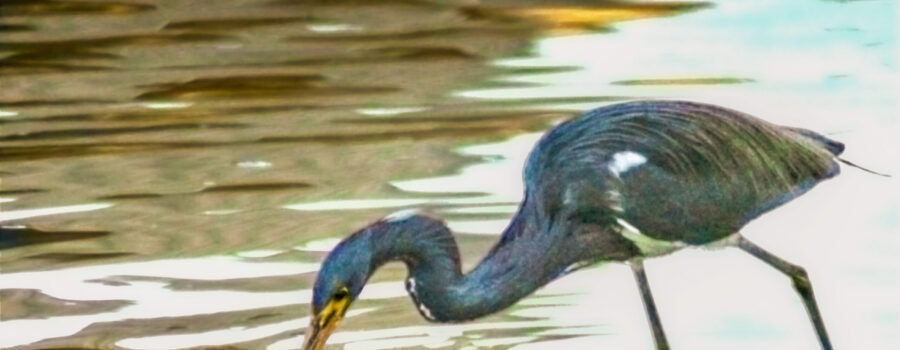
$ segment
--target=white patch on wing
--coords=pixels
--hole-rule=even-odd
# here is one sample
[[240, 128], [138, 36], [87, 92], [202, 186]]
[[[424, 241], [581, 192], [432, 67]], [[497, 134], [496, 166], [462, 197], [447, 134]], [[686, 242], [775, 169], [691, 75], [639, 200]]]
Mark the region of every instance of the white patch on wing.
[[687, 246], [682, 241], [671, 241], [658, 240], [645, 235], [638, 229], [623, 219], [616, 218], [617, 223], [620, 225], [621, 229], [619, 232], [622, 236], [636, 245], [644, 256], [648, 257], [652, 257], [664, 255], [671, 253]]
[[390, 214], [384, 217], [385, 222], [394, 222], [406, 220], [415, 215], [421, 213], [421, 211], [417, 209], [408, 209], [404, 210], [401, 210]]
[[608, 166], [609, 170], [617, 177], [621, 174], [647, 162], [647, 158], [638, 153], [630, 151], [622, 151], [614, 154]]

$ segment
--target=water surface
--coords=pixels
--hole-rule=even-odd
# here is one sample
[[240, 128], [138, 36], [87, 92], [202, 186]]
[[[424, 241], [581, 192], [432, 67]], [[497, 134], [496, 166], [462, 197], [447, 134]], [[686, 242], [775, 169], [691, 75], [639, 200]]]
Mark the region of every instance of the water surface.
[[[614, 3], [589, 6], [572, 3], [535, 4], [392, 1], [373, 5], [363, 2], [217, 1], [215, 5], [159, 0], [140, 4], [125, 2], [11, 1], [0, 20], [0, 177], [1, 347], [13, 349], [74, 348], [170, 349], [183, 348], [297, 349], [303, 340], [311, 285], [319, 263], [338, 238], [389, 212], [420, 206], [446, 218], [461, 244], [464, 264], [471, 268], [493, 243], [521, 199], [520, 170], [528, 150], [544, 130], [580, 111], [633, 98], [681, 98], [713, 103], [745, 111], [780, 124], [808, 127], [847, 143], [846, 158], [885, 173], [900, 174], [897, 162], [897, 4], [889, 1], [829, 2]], [[845, 167], [841, 176], [747, 226], [746, 235], [778, 254], [808, 268], [835, 348], [892, 349], [900, 340], [900, 284], [899, 193], [895, 182]], [[651, 349], [654, 345], [628, 268], [612, 264], [583, 270], [555, 282], [502, 313], [471, 323], [433, 326], [420, 318], [403, 291], [404, 269], [398, 263], [378, 272], [329, 344], [345, 349], [436, 348], [586, 348]], [[738, 250], [688, 250], [647, 262], [648, 273], [673, 349], [814, 349], [818, 347], [801, 305], [784, 277]]]

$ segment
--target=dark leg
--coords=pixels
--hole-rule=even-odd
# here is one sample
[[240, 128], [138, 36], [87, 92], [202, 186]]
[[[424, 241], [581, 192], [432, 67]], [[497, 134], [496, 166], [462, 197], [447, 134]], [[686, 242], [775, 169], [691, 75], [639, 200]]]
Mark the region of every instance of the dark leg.
[[629, 262], [636, 280], [639, 287], [643, 303], [649, 322], [651, 326], [656, 346], [658, 350], [669, 350], [670, 348], [667, 342], [663, 328], [652, 296], [642, 262], [639, 258]]
[[741, 236], [739, 236], [738, 243], [739, 248], [760, 259], [790, 277], [794, 288], [798, 293], [802, 299], [809, 317], [815, 328], [819, 340], [824, 350], [833, 350], [830, 342], [816, 302], [811, 284], [806, 271], [801, 267], [790, 263], [770, 253]]

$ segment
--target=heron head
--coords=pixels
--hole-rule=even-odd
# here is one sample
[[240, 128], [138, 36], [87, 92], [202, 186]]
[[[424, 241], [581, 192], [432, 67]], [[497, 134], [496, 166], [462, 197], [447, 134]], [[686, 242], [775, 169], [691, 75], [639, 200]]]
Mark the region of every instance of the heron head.
[[340, 324], [350, 306], [356, 299], [361, 292], [369, 276], [370, 270], [371, 254], [367, 228], [349, 237], [336, 246], [328, 256], [320, 269], [313, 291], [313, 296], [311, 306], [311, 318], [303, 348], [307, 350], [319, 350], [323, 348], [328, 338]]
[[[392, 259], [398, 258], [398, 251], [431, 256], [440, 255], [438, 250], [445, 249], [451, 252], [442, 255], [453, 257], [457, 262], [453, 266], [458, 269], [458, 253], [455, 242], [443, 222], [417, 211], [402, 211], [390, 215], [377, 221], [349, 236], [334, 248], [323, 263], [314, 286], [311, 307], [311, 319], [303, 349], [308, 350], [319, 350], [323, 348], [329, 336], [335, 331], [351, 305], [358, 297], [372, 272], [382, 264]], [[438, 241], [439, 244], [427, 244], [433, 241], [433, 237], [441, 237], [451, 242]]]

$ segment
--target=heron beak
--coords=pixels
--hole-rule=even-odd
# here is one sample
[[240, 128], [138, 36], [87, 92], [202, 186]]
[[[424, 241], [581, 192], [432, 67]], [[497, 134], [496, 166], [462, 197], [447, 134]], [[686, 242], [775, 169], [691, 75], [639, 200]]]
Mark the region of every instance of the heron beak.
[[349, 298], [345, 298], [339, 301], [332, 300], [317, 314], [311, 320], [307, 331], [305, 335], [305, 340], [302, 349], [307, 350], [320, 350], [324, 348], [328, 338], [336, 329], [344, 317], [350, 305]]

